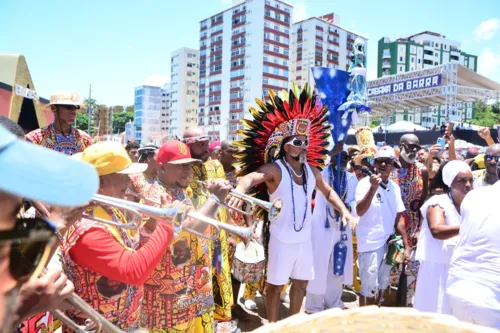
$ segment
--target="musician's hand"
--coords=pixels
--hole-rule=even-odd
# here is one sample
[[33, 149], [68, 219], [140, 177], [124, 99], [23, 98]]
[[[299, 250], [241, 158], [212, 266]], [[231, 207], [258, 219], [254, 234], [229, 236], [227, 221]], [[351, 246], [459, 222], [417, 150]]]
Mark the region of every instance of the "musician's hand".
[[51, 214], [49, 206], [43, 202], [34, 200], [35, 201], [31, 201], [32, 206], [44, 217], [49, 218], [51, 217]]
[[82, 215], [86, 206], [85, 205], [80, 207], [67, 208], [57, 207], [53, 207], [52, 211], [51, 218], [57, 225], [57, 229], [62, 236], [66, 233], [67, 229], [71, 227], [74, 223], [82, 218]]
[[[242, 210], [243, 207], [245, 203], [243, 200], [234, 196], [231, 196], [228, 202], [228, 205], [236, 208]], [[237, 187], [232, 191], [242, 194], [244, 194], [244, 192], [241, 188]]]
[[19, 292], [18, 299], [18, 306], [16, 312], [20, 321], [36, 314], [62, 308], [65, 300], [74, 290], [74, 286], [61, 271], [50, 271], [43, 276], [23, 284]]
[[230, 183], [221, 179], [217, 179], [215, 180], [211, 180], [207, 181], [206, 186], [206, 190], [207, 188], [208, 192], [218, 197], [218, 199], [222, 202], [224, 202], [227, 196], [232, 189], [232, 187]]

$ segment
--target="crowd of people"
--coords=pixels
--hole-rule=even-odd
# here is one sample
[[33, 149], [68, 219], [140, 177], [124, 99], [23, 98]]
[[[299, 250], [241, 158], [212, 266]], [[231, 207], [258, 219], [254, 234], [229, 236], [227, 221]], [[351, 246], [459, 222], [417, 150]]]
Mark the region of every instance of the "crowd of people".
[[[1, 332], [52, 332], [62, 326], [62, 331], [70, 331], [66, 318], [83, 327], [88, 326], [88, 313], [68, 301], [74, 293], [121, 331], [146, 330], [152, 332], [239, 332], [237, 320], [245, 320], [245, 311], [237, 306], [241, 282], [231, 273], [237, 243], [262, 242], [266, 265], [261, 281], [245, 284], [243, 305], [254, 311], [258, 291], [264, 296], [268, 322], [278, 322], [280, 302], [289, 302], [289, 315], [300, 313], [305, 299], [305, 312], [311, 314], [331, 308], [345, 308], [342, 298], [344, 288], [360, 282], [359, 305], [392, 305], [413, 307], [421, 311], [453, 315], [463, 321], [500, 328], [500, 244], [495, 240], [500, 231], [495, 205], [500, 197], [500, 147], [486, 130], [480, 131], [488, 146], [484, 154], [462, 156], [454, 150], [454, 136], [445, 130], [446, 148], [438, 144], [423, 149], [416, 134], [403, 134], [397, 147], [375, 145], [371, 129], [363, 127], [356, 131], [357, 146], [331, 142], [326, 108], [306, 85], [302, 90], [295, 87], [279, 96], [270, 91], [270, 102], [258, 102], [259, 110], [252, 109], [253, 120], [246, 120], [241, 141], [213, 141], [200, 127], [187, 128], [180, 140], [168, 140], [159, 146], [105, 142], [94, 143], [86, 133], [72, 127], [81, 104], [76, 93], [56, 93], [51, 96], [50, 107], [54, 114], [54, 123], [26, 134], [20, 126], [6, 118], [0, 118], [0, 237], [2, 243], [0, 314]], [[230, 193], [248, 194], [272, 204], [272, 209], [258, 209], [247, 215], [238, 212], [249, 203]], [[201, 216], [254, 232], [251, 240], [212, 226], [195, 216]], [[394, 305], [384, 298], [385, 289], [397, 286], [397, 296]], [[152, 210], [175, 213], [155, 215]]]

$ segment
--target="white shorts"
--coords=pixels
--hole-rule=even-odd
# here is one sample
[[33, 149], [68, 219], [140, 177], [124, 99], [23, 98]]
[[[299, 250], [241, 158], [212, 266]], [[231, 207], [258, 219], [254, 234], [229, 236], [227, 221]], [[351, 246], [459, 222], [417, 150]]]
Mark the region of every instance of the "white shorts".
[[313, 249], [311, 241], [299, 243], [285, 243], [280, 241], [271, 235], [269, 243], [268, 256], [267, 277], [266, 281], [270, 284], [279, 286], [287, 284], [290, 278], [298, 280], [305, 280], [309, 281], [314, 279]]
[[373, 297], [377, 296], [378, 292], [387, 288], [389, 284], [390, 270], [393, 267], [385, 264], [385, 252], [387, 245], [385, 245], [373, 251], [358, 253], [358, 258], [359, 272], [361, 283], [360, 294], [366, 297]]

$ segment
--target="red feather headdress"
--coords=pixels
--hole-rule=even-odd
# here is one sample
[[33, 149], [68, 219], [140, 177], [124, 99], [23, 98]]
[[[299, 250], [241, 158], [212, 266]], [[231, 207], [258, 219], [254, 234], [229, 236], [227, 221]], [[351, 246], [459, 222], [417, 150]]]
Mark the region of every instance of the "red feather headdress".
[[273, 90], [269, 90], [270, 101], [266, 103], [258, 99], [255, 100], [259, 108], [249, 107], [253, 119], [241, 119], [245, 128], [237, 131], [244, 139], [234, 142], [236, 146], [243, 148], [241, 153], [236, 154], [237, 160], [236, 166], [240, 169], [238, 176], [243, 176], [256, 170], [263, 164], [273, 162], [279, 151], [283, 139], [291, 136], [302, 135], [308, 136], [309, 144], [307, 152], [307, 160], [310, 165], [322, 168], [328, 163], [328, 147], [331, 142], [331, 128], [327, 119], [328, 108], [322, 105], [318, 96], [312, 93], [310, 86], [307, 83], [301, 91], [295, 83], [292, 83], [292, 88], [288, 92], [284, 90], [278, 96]]

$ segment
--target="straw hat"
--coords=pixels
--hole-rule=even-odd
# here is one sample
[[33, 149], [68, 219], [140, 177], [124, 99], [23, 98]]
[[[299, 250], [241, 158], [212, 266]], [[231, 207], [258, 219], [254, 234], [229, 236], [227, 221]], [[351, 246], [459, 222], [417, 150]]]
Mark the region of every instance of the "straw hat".
[[409, 333], [429, 332], [438, 333], [493, 333], [498, 331], [494, 329], [463, 322], [450, 315], [446, 315], [430, 313], [424, 313], [412, 308], [394, 308], [370, 306], [350, 310], [332, 309], [309, 315], [303, 313], [295, 315], [281, 321], [263, 326], [252, 332], [257, 333], [269, 333], [273, 332], [288, 333], [294, 333], [298, 332], [305, 333], [311, 332], [344, 333], [386, 333], [390, 332]]
[[49, 105], [70, 105], [74, 106], [78, 109], [80, 109], [82, 102], [81, 104], [81, 99], [79, 94], [75, 92], [71, 91], [67, 92], [58, 92], [51, 94], [50, 98], [50, 102]]

